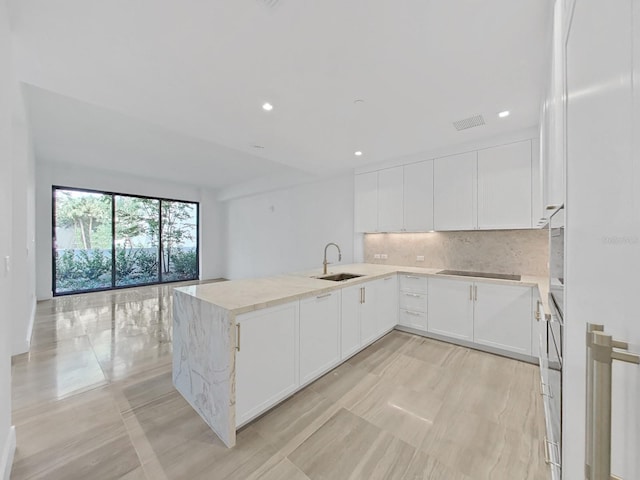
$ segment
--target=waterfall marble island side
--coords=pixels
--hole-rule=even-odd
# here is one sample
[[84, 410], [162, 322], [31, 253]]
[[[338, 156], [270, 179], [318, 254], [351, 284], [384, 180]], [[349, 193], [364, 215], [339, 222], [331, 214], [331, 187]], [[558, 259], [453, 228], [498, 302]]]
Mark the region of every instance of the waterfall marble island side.
[[[342, 288], [368, 282], [401, 272], [433, 275], [440, 269], [435, 269], [366, 264], [340, 265], [329, 273], [348, 272], [364, 276], [341, 282], [334, 282], [313, 278], [323, 273], [321, 269], [297, 274], [196, 285], [174, 289], [173, 316], [173, 382], [175, 387], [228, 447], [234, 447], [237, 428], [254, 418], [236, 419], [236, 374], [237, 346], [242, 337], [238, 338], [237, 323], [238, 317], [246, 318], [255, 314], [276, 310], [282, 306], [295, 304], [297, 321], [298, 305], [296, 301], [311, 298], [325, 298], [331, 291], [339, 295]], [[284, 322], [276, 333], [271, 331], [271, 335], [298, 337], [298, 331], [289, 331], [282, 325], [290, 325], [292, 330], [298, 329], [297, 324]], [[537, 285], [537, 279], [531, 277], [515, 283]], [[303, 387], [299, 382], [295, 389]], [[378, 335], [387, 334], [388, 329]]]

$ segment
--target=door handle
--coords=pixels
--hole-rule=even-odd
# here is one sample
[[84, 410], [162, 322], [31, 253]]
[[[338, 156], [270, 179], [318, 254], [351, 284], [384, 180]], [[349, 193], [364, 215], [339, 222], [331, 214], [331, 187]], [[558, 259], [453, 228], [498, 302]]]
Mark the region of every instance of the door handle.
[[478, 298], [477, 293], [477, 285], [474, 285], [474, 299], [476, 302]]
[[473, 301], [473, 286], [471, 285], [469, 285], [469, 300], [472, 301]]

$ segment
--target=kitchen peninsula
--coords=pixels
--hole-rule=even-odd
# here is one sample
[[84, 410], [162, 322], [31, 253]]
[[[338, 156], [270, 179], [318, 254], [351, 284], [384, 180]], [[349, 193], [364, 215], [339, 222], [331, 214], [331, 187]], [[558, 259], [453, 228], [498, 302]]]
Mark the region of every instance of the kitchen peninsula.
[[534, 313], [537, 298], [546, 299], [546, 282], [541, 277], [523, 276], [518, 280], [438, 274], [441, 269], [365, 264], [352, 264], [333, 268], [330, 273], [346, 272], [359, 276], [338, 282], [315, 278], [322, 275], [321, 270], [269, 277], [181, 287], [174, 290], [173, 339], [173, 382], [177, 389], [228, 447], [234, 446], [237, 429], [346, 360], [395, 328], [536, 363], [538, 354]]

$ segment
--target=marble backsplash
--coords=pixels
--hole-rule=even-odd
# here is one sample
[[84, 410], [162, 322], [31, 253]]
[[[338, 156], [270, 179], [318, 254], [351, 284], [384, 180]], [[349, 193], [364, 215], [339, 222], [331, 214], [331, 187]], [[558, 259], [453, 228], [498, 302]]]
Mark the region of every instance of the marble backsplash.
[[[544, 276], [548, 276], [548, 230], [507, 230], [410, 233], [364, 234], [364, 262], [369, 263], [485, 272]], [[374, 254], [387, 254], [387, 259], [375, 259]], [[424, 261], [417, 261], [417, 256], [424, 256]]]

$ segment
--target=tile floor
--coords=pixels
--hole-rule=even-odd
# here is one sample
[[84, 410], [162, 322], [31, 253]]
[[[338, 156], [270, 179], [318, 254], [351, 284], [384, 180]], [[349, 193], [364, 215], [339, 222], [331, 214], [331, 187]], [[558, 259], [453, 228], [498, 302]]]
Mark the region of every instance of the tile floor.
[[17, 429], [18, 445], [11, 479], [122, 479], [345, 480], [352, 479], [547, 480], [542, 447], [544, 432], [543, 408], [538, 391], [538, 370], [536, 366], [396, 331], [394, 331], [240, 431], [236, 448], [227, 449], [171, 385], [171, 287], [155, 286], [110, 292], [61, 297], [38, 305], [31, 353], [13, 358], [13, 421]]

